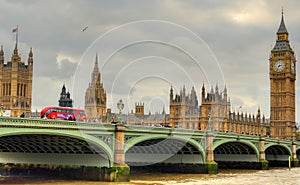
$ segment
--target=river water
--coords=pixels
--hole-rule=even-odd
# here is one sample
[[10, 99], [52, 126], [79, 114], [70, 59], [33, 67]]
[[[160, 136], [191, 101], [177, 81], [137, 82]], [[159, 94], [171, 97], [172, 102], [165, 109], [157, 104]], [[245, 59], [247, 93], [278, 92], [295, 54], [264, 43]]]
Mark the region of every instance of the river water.
[[300, 168], [293, 168], [290, 170], [286, 168], [276, 168], [268, 170], [261, 171], [253, 170], [221, 170], [219, 174], [215, 175], [201, 174], [157, 174], [153, 173], [145, 174], [133, 174], [131, 177], [131, 182], [125, 183], [114, 183], [102, 182], [62, 180], [54, 180], [32, 179], [13, 178], [8, 180], [4, 180], [4, 178], [0, 178], [0, 184], [26, 184], [30, 185], [34, 184], [45, 185], [108, 185], [114, 185], [118, 184], [125, 185], [188, 185], [253, 185], [300, 185]]

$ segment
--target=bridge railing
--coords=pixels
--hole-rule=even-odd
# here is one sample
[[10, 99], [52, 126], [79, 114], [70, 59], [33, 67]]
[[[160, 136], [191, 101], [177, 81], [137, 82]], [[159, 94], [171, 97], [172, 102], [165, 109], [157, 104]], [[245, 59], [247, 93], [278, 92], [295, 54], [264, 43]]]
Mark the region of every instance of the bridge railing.
[[[61, 120], [44, 119], [24, 118], [4, 117], [0, 117], [0, 127], [27, 127], [36, 128], [41, 127], [45, 128], [62, 129], [68, 129], [97, 130], [105, 130], [111, 132], [115, 130], [115, 124], [106, 124], [91, 122], [84, 122]], [[204, 135], [207, 131], [187, 129], [177, 128], [155, 127], [145, 126], [129, 125], [125, 125], [126, 131], [127, 132], [164, 133], [173, 134], [196, 135], [200, 136]], [[241, 134], [232, 133], [218, 132], [215, 131], [214, 134], [217, 137], [230, 138], [234, 138], [238, 139], [240, 138], [247, 139], [251, 139], [251, 140], [260, 138], [260, 136]], [[279, 139], [268, 137], [264, 137], [266, 141], [285, 144], [290, 143], [290, 140]], [[300, 145], [300, 141], [296, 142]]]
[[160, 133], [164, 134], [168, 133], [166, 134], [174, 135], [178, 134], [183, 135], [190, 135], [188, 136], [195, 135], [199, 135], [203, 136], [205, 133], [205, 131], [188, 129], [178, 128], [161, 127], [149, 126], [133, 125], [127, 124], [129, 125], [125, 125], [126, 129], [126, 132], [141, 132], [158, 134]]
[[110, 131], [114, 130], [114, 125], [108, 124], [104, 124], [85, 122], [72, 121], [62, 120], [42, 119], [23, 118], [5, 117], [0, 117], [0, 127], [8, 126], [35, 127], [40, 127], [55, 128], [59, 128], [72, 129], [70, 128], [77, 129], [104, 129]]
[[[283, 144], [290, 144], [291, 142], [291, 140], [289, 140], [278, 138], [273, 138], [268, 136], [267, 138], [266, 136], [252, 135], [242, 134], [230, 132], [221, 132], [215, 131], [213, 132], [215, 137], [219, 137], [223, 138], [234, 139], [241, 140], [239, 139], [248, 140], [259, 140], [264, 137], [265, 141], [274, 143]], [[300, 146], [300, 142], [296, 142], [299, 144]]]
[[292, 141], [291, 140], [279, 139], [268, 137], [267, 138], [266, 136], [265, 141], [270, 142], [276, 143], [277, 142], [279, 144], [288, 144]]

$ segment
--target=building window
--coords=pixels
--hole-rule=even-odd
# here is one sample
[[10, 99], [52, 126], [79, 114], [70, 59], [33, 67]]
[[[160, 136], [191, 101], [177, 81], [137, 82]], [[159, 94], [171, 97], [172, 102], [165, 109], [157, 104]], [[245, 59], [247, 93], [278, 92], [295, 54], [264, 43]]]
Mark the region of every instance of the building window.
[[23, 84], [21, 84], [20, 91], [20, 96], [22, 96], [23, 86]]
[[26, 96], [26, 84], [24, 84], [24, 91], [23, 96]]
[[19, 88], [20, 84], [18, 82], [17, 87], [17, 97], [19, 94]]

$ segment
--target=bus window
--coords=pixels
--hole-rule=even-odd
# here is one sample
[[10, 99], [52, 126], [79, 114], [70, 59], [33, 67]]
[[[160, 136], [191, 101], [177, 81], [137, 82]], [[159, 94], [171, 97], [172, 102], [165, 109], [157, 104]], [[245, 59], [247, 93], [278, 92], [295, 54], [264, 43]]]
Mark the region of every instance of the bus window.
[[45, 112], [45, 115], [46, 117], [52, 112], [50, 108], [49, 110]]

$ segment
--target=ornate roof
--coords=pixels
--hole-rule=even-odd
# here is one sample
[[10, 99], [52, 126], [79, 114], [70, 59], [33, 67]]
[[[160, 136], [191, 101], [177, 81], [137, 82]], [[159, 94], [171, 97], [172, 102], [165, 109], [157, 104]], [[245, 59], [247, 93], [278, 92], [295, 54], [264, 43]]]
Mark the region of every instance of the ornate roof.
[[288, 34], [284, 21], [283, 12], [282, 13], [281, 22], [279, 28], [277, 32], [277, 34], [281, 34], [284, 33]]
[[292, 47], [291, 49], [290, 45], [288, 41], [277, 41], [273, 49], [271, 50], [274, 51], [285, 51], [289, 50], [287, 51], [292, 51]]

